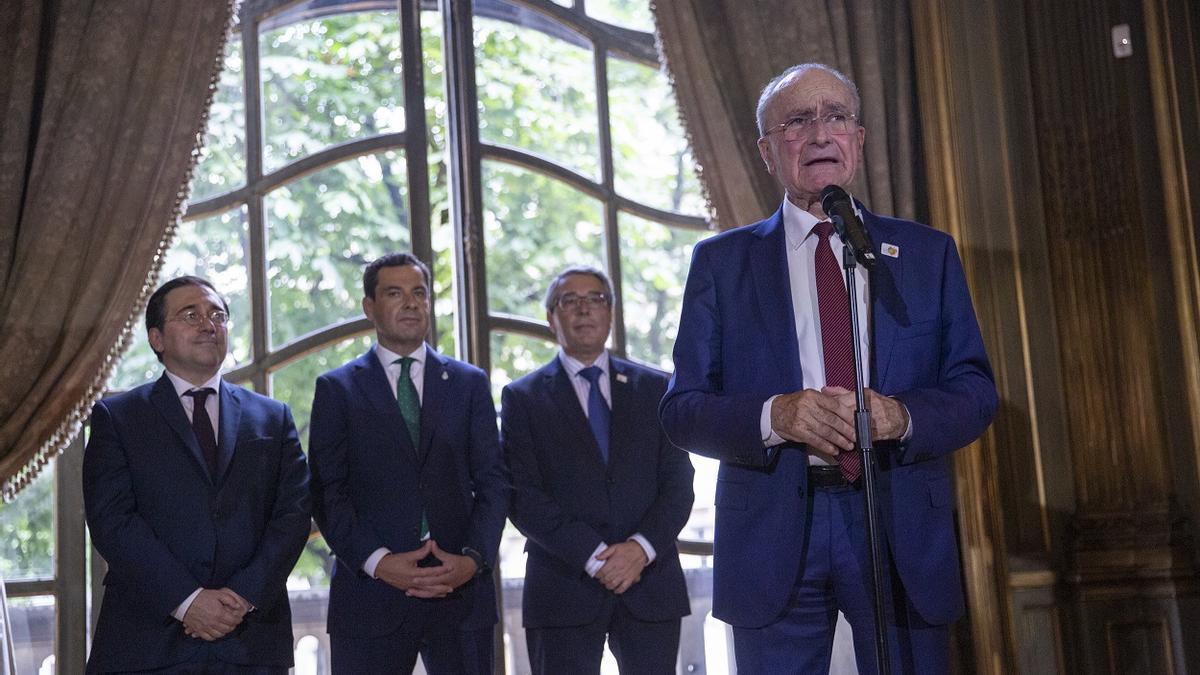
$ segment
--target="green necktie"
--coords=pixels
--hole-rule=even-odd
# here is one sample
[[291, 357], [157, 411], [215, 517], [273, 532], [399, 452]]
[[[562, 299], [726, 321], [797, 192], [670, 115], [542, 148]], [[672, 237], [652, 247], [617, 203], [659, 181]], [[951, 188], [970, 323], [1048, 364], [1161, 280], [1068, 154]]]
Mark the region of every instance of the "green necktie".
[[[396, 396], [401, 413], [409, 432], [414, 447], [419, 453], [420, 433], [420, 403], [417, 391], [410, 375], [410, 368], [415, 359], [411, 357], [403, 357], [395, 361], [401, 365], [401, 372], [396, 385]], [[427, 515], [423, 511], [420, 533], [420, 537], [422, 541], [429, 538], [429, 529]]]

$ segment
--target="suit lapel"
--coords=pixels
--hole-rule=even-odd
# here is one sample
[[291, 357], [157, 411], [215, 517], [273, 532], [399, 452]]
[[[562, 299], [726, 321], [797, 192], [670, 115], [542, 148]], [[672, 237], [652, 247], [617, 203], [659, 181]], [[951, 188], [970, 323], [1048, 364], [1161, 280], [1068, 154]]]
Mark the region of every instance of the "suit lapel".
[[241, 415], [241, 401], [232, 386], [222, 381], [220, 385], [218, 451], [218, 464], [217, 479], [213, 482], [220, 484], [233, 459]]
[[769, 353], [783, 355], [777, 363], [782, 384], [799, 388], [802, 378], [786, 249], [787, 245], [781, 207], [773, 216], [760, 224], [754, 231], [758, 238], [751, 245], [750, 257], [758, 305], [759, 326], [746, 327], [770, 343]]
[[[903, 256], [878, 255], [878, 263], [869, 275], [871, 300], [870, 322], [872, 339], [872, 349], [871, 388], [879, 389], [885, 379], [898, 326], [910, 323], [900, 290], [903, 279]], [[880, 247], [890, 244], [897, 245], [894, 228], [885, 221], [862, 208], [863, 220], [874, 244]], [[899, 247], [902, 255], [904, 247]]]
[[611, 425], [610, 439], [609, 466], [626, 466], [630, 464], [627, 460], [626, 450], [635, 444], [634, 433], [645, 433], [645, 429], [633, 429], [629, 423], [620, 423], [620, 421], [637, 419], [634, 410], [634, 383], [631, 370], [626, 363], [617, 359], [610, 354], [609, 359], [610, 369], [610, 389], [612, 401], [612, 412], [611, 419], [617, 422]]
[[390, 388], [388, 378], [373, 348], [355, 360], [352, 378], [362, 397], [383, 421], [387, 428], [396, 430], [394, 437], [401, 450], [405, 452], [415, 461], [417, 457], [417, 450], [413, 445], [394, 393]]
[[197, 469], [204, 479], [211, 482], [203, 455], [182, 404], [171, 382], [164, 373], [153, 387], [150, 396], [152, 403], [189, 452]]
[[[590, 449], [589, 454], [599, 466], [604, 467], [603, 456], [592, 432], [587, 418], [582, 408], [569, 376], [560, 359], [556, 357], [544, 370], [543, 375], [549, 397], [566, 422], [565, 426], [575, 437], [575, 446]], [[610, 439], [610, 451], [612, 446]]]
[[447, 367], [446, 358], [426, 345], [426, 354], [423, 377], [420, 413], [420, 446], [418, 450], [418, 458], [423, 463], [428, 456], [441, 416], [437, 414], [442, 408], [453, 385], [452, 376]]

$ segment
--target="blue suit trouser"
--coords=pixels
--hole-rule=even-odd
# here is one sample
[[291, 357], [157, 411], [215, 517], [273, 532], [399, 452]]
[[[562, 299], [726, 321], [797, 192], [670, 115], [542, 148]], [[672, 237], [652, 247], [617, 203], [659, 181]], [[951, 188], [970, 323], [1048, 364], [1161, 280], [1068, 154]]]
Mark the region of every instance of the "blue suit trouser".
[[[853, 630], [854, 649], [859, 672], [864, 675], [875, 672], [876, 655], [873, 584], [867, 529], [865, 499], [862, 490], [847, 486], [810, 489], [806, 500], [806, 535], [796, 582], [784, 612], [776, 621], [760, 628], [733, 628], [735, 653], [739, 675], [772, 675], [828, 672], [838, 611], [842, 611]], [[949, 672], [949, 626], [926, 624], [910, 604], [890, 562], [885, 541], [881, 545], [885, 576], [884, 597], [891, 673], [936, 674]]]

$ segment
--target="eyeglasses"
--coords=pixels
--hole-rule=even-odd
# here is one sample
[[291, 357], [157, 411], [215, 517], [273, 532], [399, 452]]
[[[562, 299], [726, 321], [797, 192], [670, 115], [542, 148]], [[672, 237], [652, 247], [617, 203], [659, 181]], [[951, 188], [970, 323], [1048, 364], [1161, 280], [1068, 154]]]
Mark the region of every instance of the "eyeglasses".
[[205, 321], [211, 321], [214, 326], [221, 327], [225, 326], [229, 322], [229, 317], [228, 313], [222, 310], [212, 310], [206, 314], [196, 310], [189, 310], [167, 321], [183, 321], [193, 327], [199, 327], [203, 325]]
[[857, 126], [857, 116], [843, 112], [831, 112], [822, 116], [804, 115], [793, 117], [782, 123], [768, 129], [763, 133], [763, 138], [775, 133], [782, 131], [784, 140], [791, 142], [802, 140], [815, 132], [818, 122], [822, 123], [828, 132], [834, 135], [845, 135], [852, 132]]
[[584, 307], [595, 308], [606, 307], [610, 305], [611, 299], [607, 293], [603, 293], [598, 292], [584, 295], [569, 293], [559, 297], [556, 303], [561, 310], [571, 311], [575, 311]]

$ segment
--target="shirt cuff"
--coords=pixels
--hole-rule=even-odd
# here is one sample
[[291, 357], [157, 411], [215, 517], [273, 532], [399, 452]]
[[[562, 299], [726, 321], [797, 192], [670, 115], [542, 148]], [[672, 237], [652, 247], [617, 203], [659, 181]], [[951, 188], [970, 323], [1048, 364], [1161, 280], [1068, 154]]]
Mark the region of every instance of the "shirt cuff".
[[178, 606], [172, 614], [174, 618], [181, 622], [183, 621], [189, 608], [202, 589], [203, 588], [197, 588]]
[[771, 422], [771, 408], [774, 400], [780, 396], [777, 394], [769, 398], [764, 402], [760, 416], [760, 434], [764, 447], [772, 447], [784, 443], [784, 439], [772, 429]]
[[391, 553], [386, 547], [381, 547], [377, 549], [367, 558], [362, 567], [363, 571], [372, 578], [378, 578], [375, 573], [377, 566], [383, 557]]
[[604, 565], [604, 561], [600, 560], [596, 557], [605, 550], [608, 546], [605, 542], [601, 542], [588, 560], [585, 566], [585, 571], [590, 577], [594, 577]]
[[905, 430], [899, 440], [903, 443], [905, 443], [911, 440], [913, 432], [912, 417], [910, 412], [907, 407], [903, 402], [897, 401], [901, 406], [904, 411], [907, 418], [907, 425]]
[[647, 565], [654, 562], [656, 558], [656, 553], [655, 549], [645, 537], [640, 533], [635, 533], [628, 539], [637, 542], [643, 549], [648, 560]]

